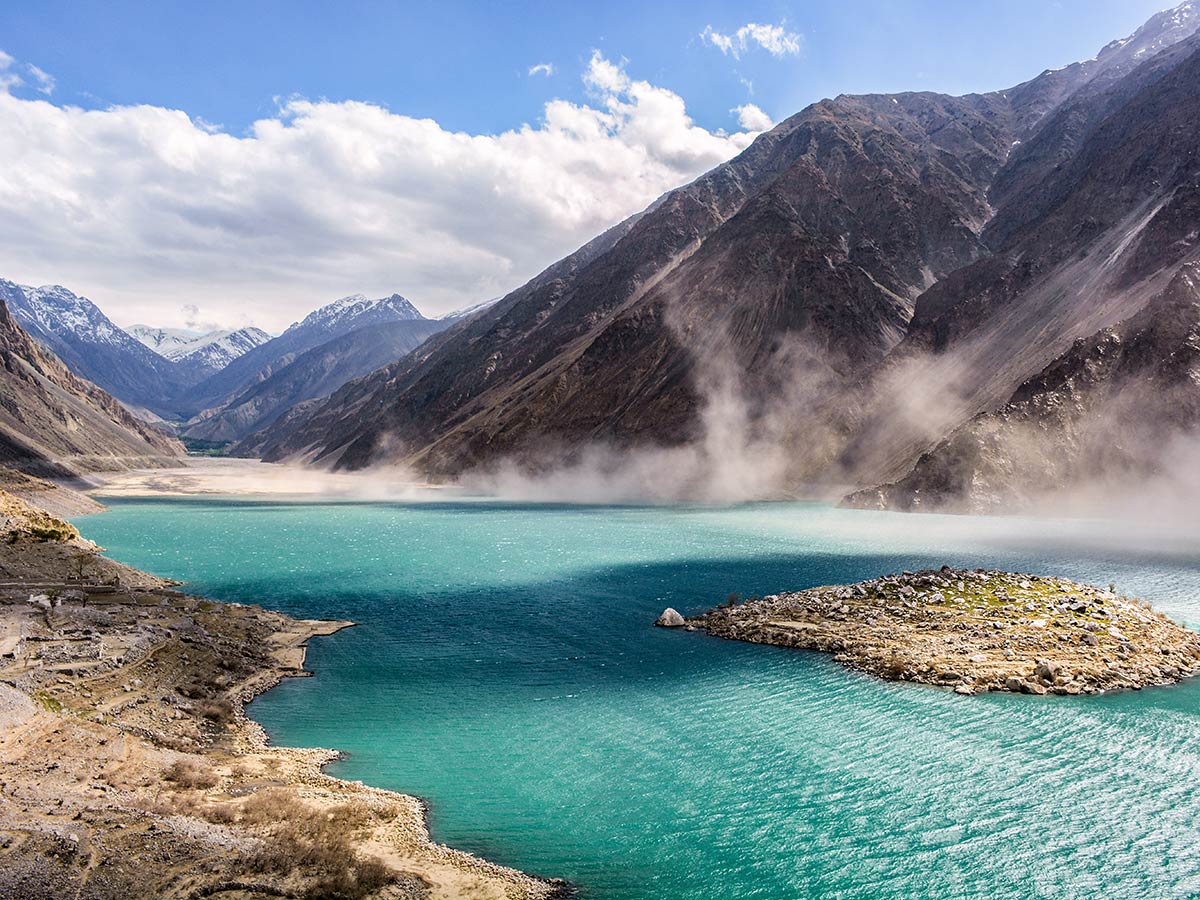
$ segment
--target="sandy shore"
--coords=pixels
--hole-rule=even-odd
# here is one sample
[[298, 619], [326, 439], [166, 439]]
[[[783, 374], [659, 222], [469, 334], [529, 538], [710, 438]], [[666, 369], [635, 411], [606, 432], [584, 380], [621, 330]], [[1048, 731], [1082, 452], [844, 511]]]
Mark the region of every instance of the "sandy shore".
[[178, 497], [212, 495], [236, 496], [244, 498], [382, 500], [422, 499], [440, 495], [447, 487], [415, 480], [404, 471], [377, 469], [361, 473], [334, 473], [293, 465], [265, 463], [257, 460], [215, 457], [191, 457], [175, 468], [137, 470], [98, 476], [90, 494], [101, 500], [107, 497]]
[[425, 825], [423, 805], [414, 798], [328, 777], [321, 768], [337, 755], [332, 750], [273, 747], [261, 727], [244, 716], [244, 703], [288, 677], [302, 675], [306, 642], [352, 624], [299, 620], [254, 606], [223, 604], [182, 594], [169, 583], [99, 556], [92, 546], [0, 491], [3, 532], [0, 536], [0, 896], [10, 900], [74, 897], [120, 900], [135, 898], [260, 898], [265, 896], [514, 900], [561, 895], [565, 885], [538, 880], [431, 842]]

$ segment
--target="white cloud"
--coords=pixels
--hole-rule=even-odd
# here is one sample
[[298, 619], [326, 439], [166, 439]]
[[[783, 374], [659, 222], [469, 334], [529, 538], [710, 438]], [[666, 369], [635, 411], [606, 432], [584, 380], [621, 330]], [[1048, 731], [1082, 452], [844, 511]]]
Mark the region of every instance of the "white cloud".
[[13, 57], [0, 49], [0, 91], [7, 91], [22, 84], [22, 80], [14, 70], [15, 61]]
[[758, 106], [752, 103], [747, 103], [730, 110], [737, 115], [740, 127], [748, 131], [766, 131], [772, 128], [774, 123], [770, 116]]
[[[0, 49], [0, 91], [5, 91], [24, 86], [30, 86], [34, 90], [48, 96], [54, 91], [56, 83], [53, 77], [35, 65], [21, 63], [9, 54]], [[32, 85], [27, 81], [28, 77], [32, 79]]]
[[120, 323], [184, 324], [183, 306], [194, 305], [224, 324], [280, 329], [323, 302], [356, 291], [380, 296], [397, 290], [433, 314], [505, 293], [604, 229], [743, 149], [755, 136], [747, 131], [726, 136], [695, 125], [678, 94], [630, 77], [623, 68], [596, 52], [582, 75], [592, 98], [587, 104], [555, 99], [544, 106], [542, 121], [497, 134], [469, 134], [363, 102], [284, 100], [277, 115], [255, 122], [244, 136], [232, 136], [180, 111], [144, 105], [88, 110], [0, 93], [0, 276], [28, 283], [58, 282], [90, 296]]
[[548, 77], [555, 73], [555, 66], [551, 63], [540, 63], [530, 67], [527, 74], [531, 77], [540, 74]]
[[711, 25], [706, 26], [700, 36], [702, 40], [721, 50], [725, 54], [739, 59], [742, 53], [756, 45], [776, 57], [800, 54], [803, 38], [799, 33], [787, 31], [782, 25], [769, 25], [754, 23], [748, 23], [729, 36], [714, 30]]
[[56, 79], [35, 65], [29, 64], [26, 69], [34, 79], [36, 83], [35, 89], [41, 93], [48, 95], [52, 94], [56, 85]]

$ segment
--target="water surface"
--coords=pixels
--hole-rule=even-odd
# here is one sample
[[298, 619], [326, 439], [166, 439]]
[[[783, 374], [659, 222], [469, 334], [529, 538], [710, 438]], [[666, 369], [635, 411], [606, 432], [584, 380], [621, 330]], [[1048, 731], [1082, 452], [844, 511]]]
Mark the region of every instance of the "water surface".
[[182, 499], [114, 502], [110, 512], [77, 520], [84, 533], [129, 564], [189, 582], [189, 589], [223, 600], [256, 602], [302, 616], [351, 618], [360, 626], [314, 642], [308, 659], [318, 678], [290, 680], [254, 703], [250, 711], [282, 744], [330, 746], [350, 753], [331, 773], [424, 797], [436, 839], [527, 871], [570, 879], [594, 900], [783, 900], [787, 898], [1176, 898], [1200, 896], [1200, 683], [1097, 698], [961, 697], [937, 689], [885, 683], [845, 670], [822, 655], [728, 642], [648, 625], [669, 604], [688, 614], [726, 598], [858, 580], [892, 571], [942, 565], [996, 566], [1073, 577], [1148, 597], [1180, 620], [1200, 623], [1200, 548], [1192, 536], [1167, 532], [1137, 547], [1111, 525], [898, 515], [839, 510], [797, 503], [725, 508], [612, 508], [465, 503], [413, 504], [292, 503]]

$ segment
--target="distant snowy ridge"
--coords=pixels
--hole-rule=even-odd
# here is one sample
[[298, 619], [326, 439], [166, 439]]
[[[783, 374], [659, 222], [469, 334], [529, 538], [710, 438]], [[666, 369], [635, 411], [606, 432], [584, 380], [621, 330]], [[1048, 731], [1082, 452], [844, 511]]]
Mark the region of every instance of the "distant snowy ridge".
[[187, 329], [159, 328], [143, 325], [134, 325], [125, 330], [143, 344], [168, 360], [177, 362], [188, 361], [202, 364], [210, 368], [222, 368], [234, 359], [271, 339], [270, 335], [261, 329], [252, 326], [235, 330], [219, 330], [203, 333]]
[[426, 318], [408, 300], [399, 294], [377, 299], [369, 299], [360, 292], [336, 300], [313, 311], [301, 321], [290, 326], [284, 334], [304, 329], [323, 328], [339, 330], [348, 322], [363, 323], [374, 321], [418, 320]]

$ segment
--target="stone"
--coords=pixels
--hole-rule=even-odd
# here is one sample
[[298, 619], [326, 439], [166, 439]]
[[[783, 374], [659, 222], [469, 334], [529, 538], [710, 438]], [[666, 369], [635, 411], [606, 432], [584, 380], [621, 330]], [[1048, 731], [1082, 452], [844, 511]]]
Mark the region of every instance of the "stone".
[[1013, 692], [1021, 692], [1025, 683], [1024, 680], [1016, 676], [1010, 676], [1006, 678], [1005, 685], [1006, 689]]
[[658, 618], [654, 624], [659, 627], [670, 628], [684, 627], [687, 624], [681, 614], [673, 608], [668, 607]]
[[1023, 681], [1020, 689], [1022, 693], [1040, 695], [1045, 695], [1047, 692], [1047, 688], [1040, 684], [1033, 682]]
[[1044, 660], [1039, 660], [1035, 667], [1034, 676], [1040, 681], [1046, 683], [1053, 682], [1062, 669], [1061, 664]]

